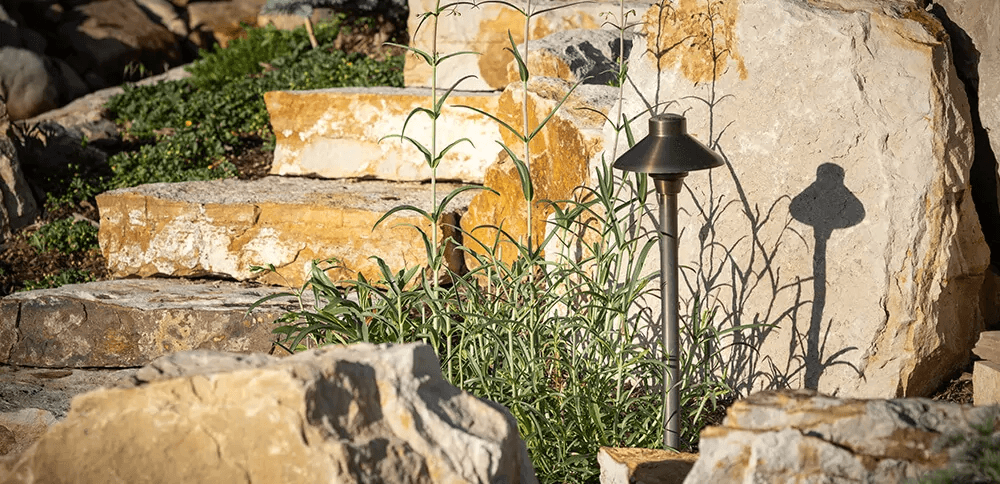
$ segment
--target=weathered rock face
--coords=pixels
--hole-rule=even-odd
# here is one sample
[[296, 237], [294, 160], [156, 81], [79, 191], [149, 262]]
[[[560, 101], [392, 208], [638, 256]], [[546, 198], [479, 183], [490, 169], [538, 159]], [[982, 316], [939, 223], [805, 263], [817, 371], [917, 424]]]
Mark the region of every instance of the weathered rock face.
[[[101, 217], [99, 242], [112, 276], [223, 276], [239, 280], [256, 279], [264, 283], [298, 286], [306, 279], [313, 260], [338, 259], [341, 265], [327, 272], [335, 280], [355, 278], [359, 271], [372, 280], [380, 280], [378, 265], [368, 257], [381, 256], [393, 271], [426, 263], [426, 251], [419, 234], [405, 223], [428, 229], [428, 222], [419, 215], [400, 213], [385, 220], [378, 228], [373, 229], [375, 222], [394, 206], [407, 204], [428, 209], [432, 193], [429, 185], [360, 181], [271, 177], [254, 181], [227, 180], [148, 185], [109, 192], [97, 196]], [[456, 225], [456, 211], [468, 205], [469, 197], [456, 197], [438, 229], [440, 241], [450, 234], [445, 227]], [[252, 265], [265, 266], [272, 263], [278, 272], [255, 273], [250, 269]], [[451, 255], [446, 263], [457, 271], [461, 256]], [[456, 187], [440, 183], [441, 196]]]
[[999, 407], [974, 407], [922, 399], [876, 400], [854, 400], [833, 398], [805, 391], [758, 394], [734, 403], [721, 427], [708, 427], [701, 434], [699, 458], [684, 483], [788, 482], [905, 482], [931, 471], [945, 468], [955, 459], [958, 442], [951, 438], [957, 435], [972, 434], [976, 425], [994, 425]]
[[[532, 76], [564, 79], [573, 83], [582, 82], [587, 84], [608, 85], [616, 80], [618, 69], [617, 58], [627, 58], [631, 50], [631, 31], [627, 32], [623, 43], [619, 32], [614, 30], [576, 29], [553, 33], [545, 37], [528, 42], [528, 56], [526, 64], [529, 72]], [[507, 65], [507, 83], [520, 81], [517, 61]], [[523, 44], [519, 48], [523, 53]]]
[[[952, 64], [946, 34], [936, 19], [907, 1], [882, 0], [815, 2], [785, 0], [772, 2], [684, 0], [672, 9], [650, 8], [634, 41], [624, 112], [633, 115], [657, 103], [673, 101], [668, 111], [687, 114], [689, 132], [724, 155], [728, 165], [708, 173], [691, 173], [679, 198], [681, 297], [688, 306], [697, 293], [704, 307], [718, 307], [714, 323], [722, 328], [750, 324], [768, 325], [748, 330], [728, 358], [733, 383], [743, 389], [804, 387], [844, 396], [886, 397], [926, 395], [964, 363], [983, 323], [978, 305], [980, 285], [990, 257], [968, 192], [973, 139], [965, 93]], [[635, 121], [636, 139], [646, 134], [646, 119]], [[648, 268], [658, 270], [658, 258], [653, 256]]]
[[[605, 146], [601, 129], [605, 121], [601, 113], [606, 113], [615, 101], [616, 89], [606, 86], [581, 85], [577, 88], [531, 143], [530, 149], [531, 157], [530, 167], [534, 191], [534, 202], [531, 216], [534, 243], [544, 236], [547, 217], [554, 211], [546, 200], [556, 201], [573, 199], [575, 188], [590, 183], [589, 163]], [[492, 241], [495, 237], [495, 230], [485, 226], [502, 226], [511, 237], [524, 243], [527, 235], [527, 206], [516, 166], [504, 151], [487, 171], [484, 184], [497, 193], [484, 191], [477, 194], [470, 205], [468, 213], [461, 219], [462, 228], [481, 241]], [[528, 84], [528, 123], [534, 129], [563, 98], [572, 86], [568, 82], [553, 78], [535, 78]], [[498, 118], [522, 131], [523, 90], [519, 83], [509, 85], [499, 100]], [[519, 158], [524, 159], [524, 145], [505, 129], [502, 133], [504, 142]], [[515, 249], [506, 249], [503, 260], [512, 260], [517, 253]], [[466, 242], [470, 248], [479, 249], [477, 244]], [[473, 256], [468, 256], [466, 261], [471, 264]]]
[[2, 366], [0, 370], [0, 455], [14, 456], [20, 454], [36, 441], [56, 422], [66, 417], [72, 397], [103, 387], [110, 387], [132, 377], [136, 369], [112, 370], [90, 369], [45, 369]]
[[55, 482], [71, 468], [79, 482], [112, 482], [120, 475], [136, 482], [298, 482], [537, 483], [513, 418], [501, 407], [475, 398], [444, 382], [432, 348], [422, 345], [388, 346], [354, 345], [312, 351], [281, 359], [259, 355], [239, 357], [222, 353], [194, 352], [171, 355], [137, 372], [135, 387], [94, 392], [75, 398], [69, 417], [55, 426], [16, 461], [7, 460], [5, 483]]
[[[18, 156], [12, 141], [0, 131], [0, 242], [4, 241], [12, 232], [33, 222], [38, 212], [34, 197], [23, 175]], [[0, 113], [4, 107], [0, 105]]]
[[281, 291], [275, 288], [251, 288], [232, 283], [199, 284], [183, 281], [129, 279], [62, 286], [58, 288], [15, 293], [0, 300], [0, 359], [4, 364], [37, 367], [62, 368], [108, 367], [117, 368], [141, 366], [165, 354], [191, 349], [209, 349], [239, 352], [270, 352], [274, 339], [272, 321], [293, 307], [289, 301], [267, 303], [248, 315], [247, 310], [257, 300]]
[[[997, 158], [1000, 153], [1000, 2], [975, 2], [959, 0], [946, 0], [932, 4], [929, 11], [940, 19], [949, 35], [959, 78], [963, 81], [970, 101], [973, 132], [975, 139], [975, 159], [971, 170], [972, 184], [972, 194], [983, 228], [984, 234], [993, 254], [992, 264], [997, 267], [1000, 250], [1000, 197], [998, 193]], [[987, 325], [1000, 321], [995, 315], [987, 314]], [[996, 293], [986, 297], [998, 297]]]
[[[431, 179], [431, 170], [421, 152], [408, 141], [385, 137], [403, 133], [431, 149], [431, 122], [425, 114], [417, 114], [407, 120], [413, 108], [430, 106], [431, 89], [357, 88], [339, 88], [308, 91], [281, 91], [265, 93], [265, 99], [276, 140], [275, 150], [271, 173], [278, 175], [313, 175], [329, 178], [353, 178], [370, 177], [398, 181]], [[438, 169], [438, 178], [482, 183], [487, 165], [494, 160], [500, 138], [500, 128], [485, 116], [455, 105], [467, 105], [492, 113], [497, 111], [499, 95], [494, 93], [479, 93], [456, 91], [448, 98], [437, 126], [438, 152], [463, 137], [472, 141], [458, 143], [442, 160]]]
[[[477, 77], [461, 83], [463, 89], [503, 89], [508, 83], [507, 66], [515, 58], [505, 50], [511, 48], [510, 37], [516, 45], [524, 42], [524, 18], [518, 11], [498, 4], [486, 4], [478, 7], [457, 6], [460, 17], [442, 15], [437, 34], [437, 49], [442, 54], [465, 51], [478, 52], [477, 56], [460, 56], [444, 63], [438, 68], [438, 86], [448, 87], [466, 75], [473, 75]], [[619, 2], [599, 1], [575, 5], [543, 13], [532, 18], [529, 35], [531, 39], [539, 39], [555, 32], [573, 29], [595, 29], [605, 27], [604, 13], [611, 12], [619, 14]], [[420, 15], [433, 9], [435, 0], [409, 0], [409, 30], [411, 37], [411, 46], [430, 53], [434, 35], [430, 20], [417, 31]], [[408, 54], [404, 73], [405, 85], [410, 86], [431, 86], [431, 69], [424, 61], [412, 54]], [[568, 0], [542, 0], [532, 2], [532, 8], [535, 12], [572, 2]], [[625, 3], [625, 10], [643, 11], [655, 2], [631, 1]], [[525, 8], [527, 1], [516, 0], [512, 4]]]

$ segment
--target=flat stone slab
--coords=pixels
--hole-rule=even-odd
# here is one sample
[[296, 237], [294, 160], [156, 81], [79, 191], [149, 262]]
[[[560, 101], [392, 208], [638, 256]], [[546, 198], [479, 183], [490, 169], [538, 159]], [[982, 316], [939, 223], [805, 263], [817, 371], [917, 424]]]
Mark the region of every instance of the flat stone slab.
[[[431, 179], [432, 172], [423, 154], [408, 141], [389, 136], [405, 133], [431, 150], [431, 122], [426, 114], [409, 115], [415, 107], [430, 108], [431, 89], [373, 88], [340, 88], [305, 91], [278, 91], [265, 93], [265, 100], [276, 141], [271, 173], [277, 175], [309, 175], [327, 178], [374, 178], [398, 181], [418, 181]], [[438, 178], [482, 183], [486, 166], [495, 160], [500, 148], [501, 133], [497, 123], [474, 111], [456, 105], [472, 106], [496, 114], [500, 93], [455, 91], [447, 99], [436, 127], [439, 152], [455, 141], [465, 138], [470, 142], [461, 142], [448, 151], [438, 167]]]
[[289, 299], [269, 301], [247, 316], [247, 311], [253, 302], [282, 290], [269, 287], [250, 287], [244, 284], [218, 281], [203, 283], [174, 280], [133, 280], [94, 282], [12, 294], [0, 300], [0, 364], [53, 368], [121, 368], [141, 366], [160, 356], [189, 349], [207, 349], [246, 353], [271, 351], [274, 339], [272, 321], [292, 307]]
[[[224, 180], [147, 185], [107, 192], [96, 197], [101, 215], [99, 242], [111, 274], [116, 277], [160, 275], [178, 277], [213, 276], [298, 287], [304, 282], [314, 260], [337, 259], [341, 264], [327, 273], [335, 280], [355, 278], [359, 271], [370, 279], [379, 279], [378, 265], [369, 256], [381, 256], [393, 271], [426, 263], [426, 248], [418, 232], [408, 224], [428, 229], [430, 224], [421, 216], [410, 213], [396, 213], [375, 229], [373, 224], [394, 206], [409, 204], [429, 211], [433, 201], [430, 184], [348, 180], [324, 180], [284, 177], [270, 177], [254, 181]], [[438, 230], [440, 241], [452, 232], [447, 228], [457, 223], [457, 211], [467, 206], [472, 194], [454, 198]], [[440, 183], [437, 188], [439, 199], [457, 186]], [[276, 272], [253, 272], [251, 266], [274, 265]], [[461, 262], [457, 255], [449, 256], [451, 266], [456, 269]]]

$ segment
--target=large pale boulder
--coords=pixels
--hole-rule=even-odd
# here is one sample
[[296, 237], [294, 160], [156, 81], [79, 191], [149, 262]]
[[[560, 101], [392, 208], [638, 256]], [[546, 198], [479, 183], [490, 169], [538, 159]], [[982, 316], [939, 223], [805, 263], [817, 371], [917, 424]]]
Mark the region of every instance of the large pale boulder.
[[274, 319], [295, 307], [291, 301], [272, 300], [248, 314], [248, 309], [256, 301], [281, 291], [276, 288], [255, 288], [229, 282], [204, 283], [159, 279], [144, 280], [126, 279], [69, 285], [56, 288], [15, 293], [0, 299], [0, 363], [11, 365], [57, 368], [138, 367], [166, 354], [191, 349], [209, 349], [240, 352], [270, 352], [276, 338], [272, 332]]
[[[430, 108], [431, 89], [359, 88], [338, 88], [308, 91], [279, 91], [265, 93], [265, 99], [276, 141], [271, 173], [278, 175], [312, 175], [327, 178], [357, 178], [370, 177], [398, 181], [431, 179], [431, 170], [419, 149], [407, 141], [386, 136], [404, 134], [431, 150], [431, 122], [424, 113], [409, 117], [413, 108]], [[466, 105], [492, 113], [497, 112], [499, 95], [495, 93], [456, 91], [449, 96], [437, 124], [438, 152], [463, 137], [471, 141], [458, 143], [441, 161], [437, 175], [442, 179], [482, 182], [486, 168], [495, 158], [501, 129], [485, 116], [455, 105]]]
[[[537, 244], [546, 231], [546, 219], [554, 211], [549, 202], [573, 199], [575, 188], [588, 185], [591, 179], [588, 167], [591, 160], [606, 148], [602, 130], [608, 111], [615, 102], [616, 89], [606, 86], [580, 85], [572, 92], [560, 109], [530, 143], [530, 167], [534, 193], [531, 217], [533, 243]], [[496, 192], [483, 191], [477, 194], [469, 206], [469, 212], [461, 218], [462, 229], [480, 241], [494, 241], [496, 230], [488, 226], [501, 226], [509, 235], [524, 244], [527, 236], [528, 211], [516, 165], [504, 151], [487, 170], [484, 184]], [[529, 126], [534, 129], [568, 93], [572, 85], [566, 81], [554, 78], [535, 78], [529, 82], [527, 100]], [[499, 104], [498, 118], [523, 132], [522, 116], [524, 101], [524, 91], [520, 83], [513, 83], [503, 92]], [[519, 158], [524, 159], [524, 145], [507, 130], [503, 130], [503, 141]], [[505, 249], [503, 255], [505, 260], [512, 260], [517, 253], [515, 249]], [[482, 247], [467, 239], [465, 244], [476, 251]], [[466, 260], [472, 265], [472, 255]]]
[[[680, 252], [682, 308], [692, 307], [696, 294], [703, 309], [719, 309], [712, 323], [721, 328], [753, 324], [726, 354], [728, 376], [742, 392], [761, 388], [806, 387], [846, 397], [925, 396], [966, 363], [982, 323], [978, 294], [990, 258], [968, 190], [973, 143], [968, 102], [951, 60], [947, 35], [938, 20], [909, 1], [877, 0], [730, 2], [687, 0], [669, 8], [650, 8], [634, 41], [624, 111], [632, 116], [658, 103], [674, 102], [655, 111], [686, 113], [689, 132], [724, 155], [726, 166], [689, 175], [679, 199]], [[646, 134], [646, 117], [634, 123], [636, 139]], [[650, 272], [659, 269], [656, 254], [648, 260]]]
[[838, 399], [806, 391], [761, 393], [735, 403], [721, 426], [703, 429], [699, 443], [700, 455], [684, 483], [801, 482], [907, 482], [962, 461], [963, 442], [977, 434], [976, 426], [993, 426], [1000, 407], [975, 407], [923, 399], [873, 400]]
[[[381, 256], [393, 271], [427, 263], [424, 241], [411, 225], [429, 229], [429, 223], [422, 216], [401, 211], [373, 229], [375, 222], [397, 205], [412, 205], [429, 211], [432, 195], [430, 185], [367, 181], [271, 177], [254, 181], [226, 180], [147, 185], [107, 192], [96, 197], [102, 217], [98, 240], [112, 276], [222, 276], [238, 280], [255, 279], [265, 283], [298, 286], [306, 280], [313, 260], [335, 258], [341, 263], [327, 273], [334, 279], [354, 279], [359, 271], [372, 281], [381, 278], [378, 266], [369, 256]], [[458, 196], [444, 214], [438, 231], [441, 242], [451, 235], [459, 210], [468, 205], [469, 196]], [[265, 266], [273, 263], [277, 272], [253, 273], [250, 266]], [[446, 262], [456, 271], [461, 263], [459, 255], [450, 253]], [[456, 186], [439, 183], [439, 198]]]
[[[488, 3], [475, 7], [459, 5], [454, 9], [460, 16], [442, 15], [437, 31], [436, 47], [441, 54], [468, 51], [480, 54], [460, 56], [444, 62], [438, 67], [438, 86], [448, 87], [467, 75], [477, 76], [461, 84], [463, 89], [502, 89], [508, 84], [507, 65], [515, 59], [506, 49], [511, 49], [510, 38], [517, 44], [525, 42], [524, 16], [516, 10], [497, 3]], [[529, 39], [539, 39], [552, 33], [574, 29], [612, 28], [607, 22], [606, 14], [619, 15], [620, 6], [618, 1], [602, 1], [574, 4], [569, 0], [536, 0], [532, 2], [532, 12], [538, 12], [563, 5], [567, 7], [547, 11], [531, 18]], [[429, 53], [432, 49], [435, 32], [429, 18], [418, 31], [422, 14], [435, 8], [436, 0], [409, 0], [409, 30], [411, 37], [411, 46]], [[432, 70], [421, 58], [407, 53], [404, 76], [406, 86], [431, 86]], [[656, 2], [646, 1], [626, 1], [625, 10], [643, 11]], [[523, 9], [528, 5], [525, 0], [513, 0], [513, 4]]]
[[528, 484], [537, 482], [512, 415], [498, 405], [478, 399], [450, 385], [442, 378], [438, 361], [432, 349], [424, 345], [383, 346], [357, 345], [319, 349], [282, 359], [262, 355], [240, 356], [203, 351], [174, 354], [135, 373], [134, 386], [93, 392], [76, 398], [67, 419], [55, 425], [27, 452], [0, 465], [0, 483], [61, 482], [71, 470], [75, 482], [332, 482], [493, 483]]
[[[32, 192], [23, 175], [18, 155], [12, 142], [7, 136], [0, 131], [0, 243], [11, 235], [12, 231], [19, 229], [33, 222], [38, 213], [38, 208]], [[0, 103], [0, 117], [4, 106]]]

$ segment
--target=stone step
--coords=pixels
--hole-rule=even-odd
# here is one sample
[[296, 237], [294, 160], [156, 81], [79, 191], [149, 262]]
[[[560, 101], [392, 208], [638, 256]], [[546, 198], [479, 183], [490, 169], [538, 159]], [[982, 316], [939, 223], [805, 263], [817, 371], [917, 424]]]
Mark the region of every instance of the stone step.
[[[406, 133], [430, 150], [431, 124], [428, 115], [418, 114], [407, 120], [413, 108], [430, 106], [431, 89], [378, 87], [374, 88], [340, 88], [305, 91], [270, 91], [264, 96], [276, 142], [271, 173], [277, 175], [309, 175], [327, 178], [374, 178], [398, 181], [418, 181], [430, 179], [432, 172], [420, 151], [409, 142], [396, 138], [382, 139], [387, 136], [401, 134], [406, 123]], [[468, 105], [496, 114], [500, 93], [455, 91], [448, 98], [437, 124], [438, 152], [458, 139], [467, 138], [471, 143], [458, 143], [439, 163], [438, 178], [482, 183], [486, 166], [494, 161], [500, 149], [496, 142], [502, 138], [498, 125], [485, 116], [455, 105]]]
[[124, 368], [141, 366], [160, 356], [189, 349], [209, 349], [244, 353], [271, 352], [275, 338], [272, 322], [293, 307], [294, 298], [275, 298], [263, 304], [248, 315], [247, 311], [254, 302], [266, 296], [282, 292], [282, 288], [250, 286], [246, 284], [221, 281], [201, 282], [164, 279], [123, 279], [80, 284], [16, 293], [0, 299], [0, 364], [52, 368]]
[[[429, 223], [419, 215], [398, 212], [373, 230], [374, 223], [394, 206], [408, 204], [429, 210], [433, 194], [429, 184], [355, 180], [321, 180], [285, 177], [269, 177], [255, 181], [221, 180], [147, 185], [107, 192], [96, 197], [102, 218], [98, 239], [112, 277], [148, 276], [194, 277], [211, 276], [299, 287], [306, 279], [313, 260], [336, 258], [341, 265], [327, 273], [334, 279], [356, 278], [359, 271], [370, 279], [379, 279], [378, 265], [369, 256], [381, 256], [393, 271], [426, 263], [427, 257], [423, 240], [411, 225], [428, 229]], [[472, 196], [463, 194], [453, 200], [438, 231], [441, 240], [452, 232], [448, 227], [457, 224], [457, 211], [467, 206]], [[264, 266], [272, 263], [276, 272], [251, 272], [251, 266]], [[438, 184], [438, 200], [457, 186]], [[462, 259], [457, 254], [447, 258], [452, 269], [458, 269]]]

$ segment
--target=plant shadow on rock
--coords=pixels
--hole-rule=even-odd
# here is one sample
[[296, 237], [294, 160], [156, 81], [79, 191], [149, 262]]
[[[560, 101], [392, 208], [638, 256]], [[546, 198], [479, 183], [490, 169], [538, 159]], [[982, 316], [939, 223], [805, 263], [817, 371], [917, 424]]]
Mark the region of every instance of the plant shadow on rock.
[[[686, 113], [703, 110], [708, 125], [707, 145], [725, 159], [725, 167], [697, 176], [708, 178], [700, 194], [689, 183], [684, 186], [693, 203], [693, 210], [681, 210], [685, 215], [694, 219], [688, 226], [701, 224], [696, 235], [700, 246], [690, 267], [680, 267], [690, 299], [681, 302], [694, 309], [683, 321], [682, 345], [693, 343], [691, 333], [704, 324], [702, 312], [715, 316], [710, 330], [725, 338], [726, 345], [691, 349], [705, 364], [704, 370], [722, 375], [739, 395], [762, 389], [782, 389], [800, 384], [808, 388], [817, 389], [820, 375], [831, 366], [847, 365], [860, 375], [854, 364], [841, 358], [857, 347], [827, 348], [827, 342], [834, 322], [822, 322], [826, 299], [826, 243], [834, 230], [858, 224], [866, 215], [862, 204], [843, 184], [843, 169], [830, 163], [819, 167], [817, 181], [798, 196], [782, 195], [766, 203], [764, 208], [749, 195], [742, 182], [738, 162], [727, 153], [724, 138], [726, 130], [739, 122], [719, 119], [719, 104], [735, 100], [734, 95], [720, 92], [719, 79], [727, 68], [726, 59], [734, 57], [723, 3], [712, 0], [705, 10], [677, 20], [675, 11], [661, 13], [646, 50], [658, 66], [675, 56], [698, 55], [704, 72], [703, 95], [667, 100], [661, 90], [662, 70], [657, 70], [656, 90], [647, 97], [635, 83], [631, 87], [651, 114], [671, 106]], [[794, 219], [814, 227], [813, 276], [805, 279], [783, 277], [777, 258], [790, 236], [807, 248], [806, 237], [791, 226]], [[778, 336], [780, 327], [791, 328], [787, 361], [779, 362], [757, 351], [765, 341]], [[734, 217], [749, 229], [745, 237], [718, 235], [716, 228], [725, 217], [731, 227]], [[799, 314], [805, 305], [812, 305], [808, 324], [804, 329]], [[815, 195], [838, 205], [827, 206], [808, 200]], [[813, 298], [804, 300], [802, 295], [811, 278]], [[695, 54], [676, 53], [676, 49], [691, 49]], [[643, 215], [654, 222], [651, 211]], [[685, 227], [678, 238], [684, 240]]]

